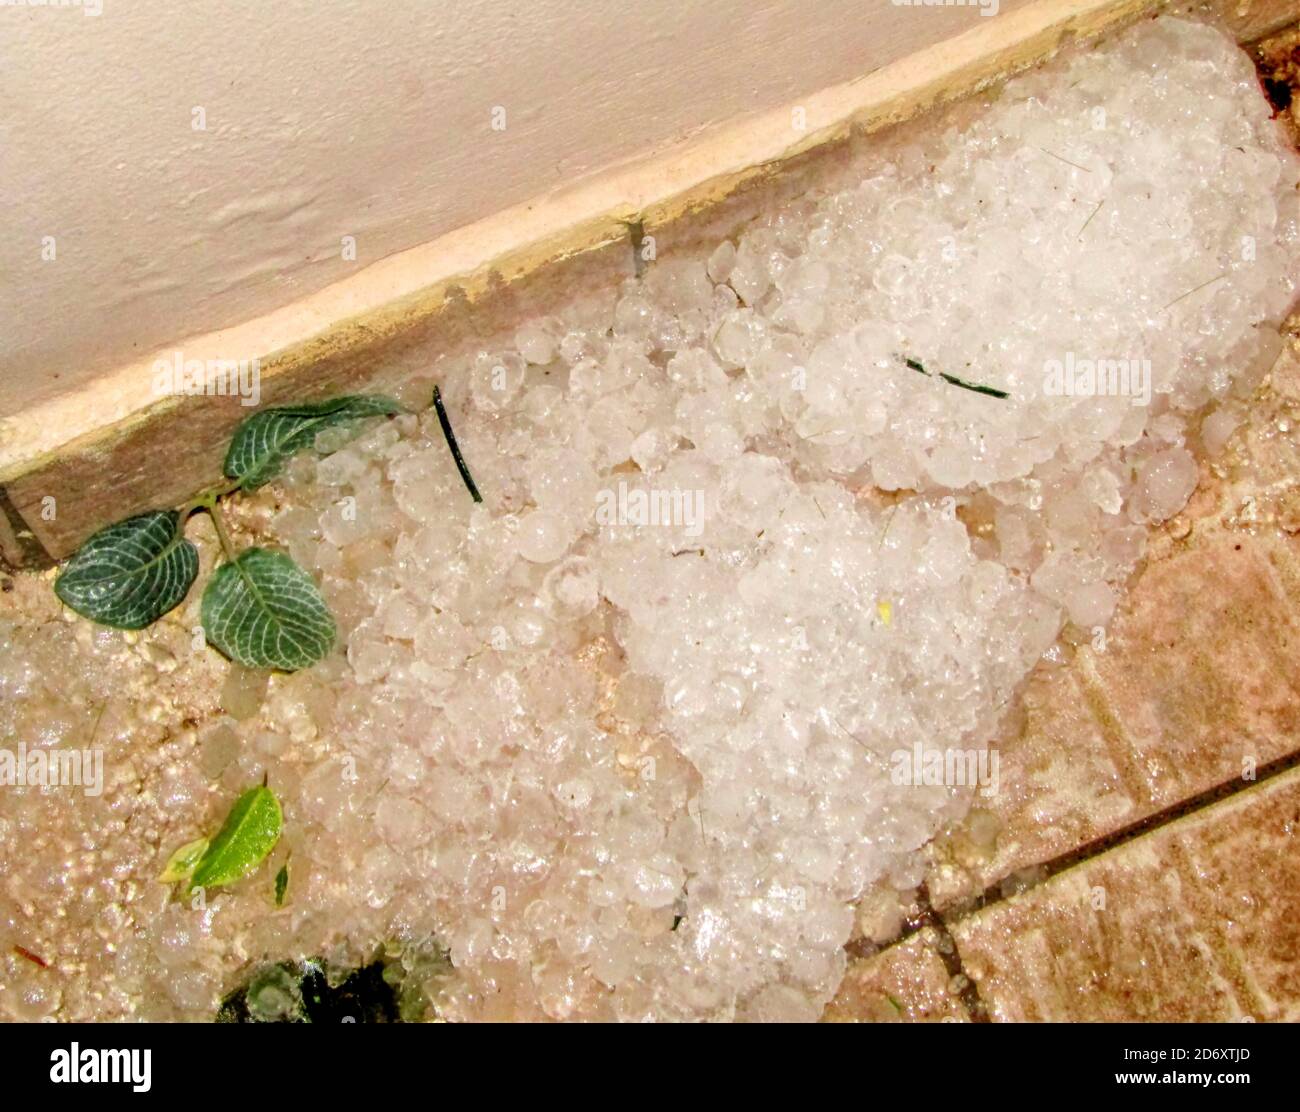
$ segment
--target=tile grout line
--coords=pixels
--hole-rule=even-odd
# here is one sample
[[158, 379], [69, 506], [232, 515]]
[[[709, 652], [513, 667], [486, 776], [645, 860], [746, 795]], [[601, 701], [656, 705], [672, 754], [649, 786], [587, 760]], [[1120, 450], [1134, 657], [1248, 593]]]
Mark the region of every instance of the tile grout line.
[[[1262, 785], [1279, 776], [1300, 766], [1300, 748], [1258, 767], [1256, 778], [1249, 780], [1232, 777], [1087, 843], [1034, 866], [1038, 876], [1033, 883], [1013, 894], [1030, 890], [1075, 866], [1098, 857], [1152, 832]], [[1010, 897], [1002, 893], [1000, 883], [987, 887], [973, 899], [956, 904], [952, 912], [944, 913], [947, 921], [959, 921], [987, 906], [1002, 902]]]
[[933, 948], [948, 974], [950, 986], [956, 981], [959, 985], [957, 995], [971, 1023], [990, 1023], [988, 1011], [980, 995], [977, 982], [965, 970], [958, 945], [943, 917], [933, 907], [926, 882], [922, 881], [917, 892], [917, 900], [920, 911], [915, 921], [920, 929], [928, 928], [934, 931], [936, 936]]
[[941, 911], [931, 904], [927, 884], [923, 881], [917, 888], [918, 913], [910, 917], [893, 938], [883, 943], [851, 942], [845, 948], [850, 958], [865, 959], [887, 951], [929, 928], [938, 934], [938, 944], [934, 947], [950, 976], [962, 975], [969, 983], [969, 991], [963, 988], [962, 999], [974, 1022], [988, 1021], [987, 1010], [979, 996], [977, 984], [964, 969], [951, 927], [988, 907], [994, 906], [1035, 889], [1069, 869], [1104, 855], [1150, 833], [1263, 785], [1300, 766], [1300, 748], [1258, 768], [1255, 780], [1231, 778], [1074, 849], [1031, 867], [1039, 874], [1033, 882], [1011, 893], [1003, 892], [1000, 881], [992, 883], [977, 895]]
[[[1300, 748], [1261, 767], [1253, 780], [1229, 779], [1038, 865], [1033, 882], [1012, 895], [1036, 888], [1059, 874], [1186, 817], [1213, 806], [1300, 765]], [[934, 909], [924, 882], [917, 894], [923, 915], [939, 933], [938, 955], [950, 977], [962, 976], [961, 1000], [972, 1022], [991, 1022], [976, 980], [965, 972], [959, 946], [948, 926], [1008, 898], [1000, 883], [990, 885], [970, 901], [961, 901], [945, 913]], [[1085, 650], [1076, 672], [1081, 691], [1123, 781], [1131, 791], [1136, 770], [1131, 766], [1132, 745], [1122, 745], [1123, 759], [1118, 759], [1115, 743], [1126, 741], [1124, 724], [1114, 710], [1095, 670], [1093, 655]], [[1288, 600], [1278, 581], [1278, 570], [1265, 558], [1263, 573], [1273, 580], [1275, 598], [1285, 606]], [[1232, 978], [1236, 991], [1241, 992], [1240, 976]], [[1287, 685], [1295, 689], [1286, 676]]]

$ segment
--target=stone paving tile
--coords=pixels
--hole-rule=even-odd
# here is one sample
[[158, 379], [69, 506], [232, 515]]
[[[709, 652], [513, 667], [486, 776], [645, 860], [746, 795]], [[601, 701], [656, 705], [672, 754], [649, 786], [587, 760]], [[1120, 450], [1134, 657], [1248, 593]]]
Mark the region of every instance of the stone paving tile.
[[823, 1013], [823, 1022], [970, 1022], [958, 993], [951, 991], [949, 974], [936, 950], [933, 930], [927, 929], [878, 953], [852, 962], [836, 996]]
[[1285, 756], [1300, 744], [1300, 700], [1294, 658], [1300, 640], [1292, 624], [1289, 603], [1278, 587], [1260, 538], [1220, 532], [1195, 548], [1149, 566], [1105, 653], [1082, 649], [1077, 660], [1082, 682], [1099, 720], [1115, 734], [1113, 749], [1126, 750], [1136, 799], [1149, 811], [1169, 806], [1219, 783], [1242, 776], [1243, 769]]
[[1254, 998], [1257, 1018], [1300, 1023], [1300, 769], [1245, 794], [1239, 803], [1220, 805], [1218, 815], [1183, 835], [1187, 870], [1193, 878], [1202, 917], [1217, 924], [1224, 962], [1233, 964], [1244, 993]]
[[1013, 887], [1034, 876], [1034, 868], [1300, 749], [1300, 670], [1294, 665], [1300, 640], [1294, 617], [1300, 598], [1290, 599], [1291, 538], [1214, 529], [1190, 546], [1150, 563], [1135, 585], [1102, 653], [1085, 644], [1069, 667], [1039, 674], [1026, 689], [1024, 725], [1014, 737], [999, 743], [1000, 781], [998, 794], [978, 801], [967, 821], [932, 846], [927, 880], [935, 907], [949, 909], [999, 883]]
[[1300, 828], [1300, 769], [1293, 769], [1077, 865], [1031, 890], [949, 923], [965, 974], [972, 978], [989, 1017], [995, 1021], [1104, 1020], [1225, 1021], [1229, 1020], [1300, 1021], [1300, 859], [1295, 838]]
[[1127, 592], [1102, 653], [1085, 643], [1068, 666], [1039, 672], [1027, 685], [1020, 725], [995, 743], [1001, 762], [999, 794], [977, 801], [968, 821], [931, 844], [926, 879], [935, 908], [952, 909], [990, 889], [1014, 890], [1039, 876], [1038, 867], [1243, 775], [1243, 768], [1287, 757], [1300, 748], [1300, 670], [1295, 665], [1300, 637], [1300, 318], [1298, 313], [1284, 327], [1280, 354], [1249, 407], [1249, 417], [1217, 459], [1203, 467], [1201, 482], [1187, 509], [1152, 536], [1146, 566]]
[[[1104, 833], [1123, 827], [1141, 816], [1140, 803], [1126, 785], [1124, 774], [1086, 702], [1073, 670], [1062, 668], [1036, 675], [1023, 694], [1024, 725], [1016, 738], [999, 746], [999, 789], [996, 795], [978, 801], [962, 827], [932, 846], [928, 886], [933, 905], [942, 909], [972, 897], [1005, 878], [1014, 885], [1023, 871], [1072, 850]], [[980, 836], [981, 826], [990, 829], [990, 835]]]
[[1300, 644], [1300, 344], [1300, 318], [1292, 318], [1280, 358], [1250, 407], [1250, 417], [1219, 458], [1202, 469], [1202, 482], [1187, 509], [1152, 537], [1146, 566], [1130, 588], [1101, 653], [1085, 643], [1068, 667], [1040, 673], [1027, 687], [1023, 727], [996, 743], [1002, 763], [1000, 793], [978, 802], [970, 820], [931, 845], [927, 881], [936, 908], [952, 908], [994, 886], [1014, 887], [1034, 877], [1035, 867], [1241, 776], [1244, 769], [1286, 757], [1300, 748], [1300, 671], [1294, 664]]

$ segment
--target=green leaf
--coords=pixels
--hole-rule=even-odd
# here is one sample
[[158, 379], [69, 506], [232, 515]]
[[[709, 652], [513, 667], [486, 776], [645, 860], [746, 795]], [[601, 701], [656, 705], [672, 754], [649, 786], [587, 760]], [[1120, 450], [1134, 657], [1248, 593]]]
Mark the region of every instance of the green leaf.
[[286, 861], [277, 873], [275, 879], [274, 895], [277, 908], [283, 906], [285, 896], [289, 879], [288, 862]]
[[230, 884], [249, 874], [270, 854], [280, 837], [282, 825], [282, 813], [276, 797], [267, 787], [259, 785], [243, 793], [232, 807], [221, 829], [212, 841], [191, 875], [190, 886], [206, 888]]
[[205, 589], [200, 613], [206, 638], [227, 657], [249, 668], [268, 668], [293, 671], [310, 666], [326, 656], [333, 644], [336, 632], [334, 619], [312, 578], [286, 555], [254, 546], [217, 569]]
[[159, 875], [158, 880], [165, 883], [173, 883], [187, 878], [192, 874], [211, 843], [208, 838], [201, 838], [181, 846], [170, 857], [163, 872]]
[[198, 555], [196, 547], [182, 536], [180, 514], [175, 511], [154, 511], [129, 518], [95, 533], [63, 567], [53, 587], [57, 596], [77, 613], [105, 625], [125, 629], [143, 629], [182, 602], [198, 573]]
[[244, 420], [235, 432], [224, 462], [224, 471], [228, 478], [239, 480], [244, 489], [255, 489], [275, 476], [289, 457], [313, 445], [317, 434], [326, 429], [350, 424], [367, 417], [395, 415], [406, 411], [395, 399], [378, 395], [352, 395], [317, 403], [277, 407], [261, 411]]

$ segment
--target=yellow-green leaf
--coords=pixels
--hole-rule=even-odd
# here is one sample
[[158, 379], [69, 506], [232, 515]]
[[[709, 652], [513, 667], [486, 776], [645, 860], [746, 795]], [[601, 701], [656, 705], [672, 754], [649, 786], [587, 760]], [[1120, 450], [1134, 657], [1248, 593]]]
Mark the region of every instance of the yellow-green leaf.
[[235, 803], [220, 830], [195, 868], [190, 879], [191, 887], [212, 887], [230, 884], [250, 874], [270, 853], [280, 838], [282, 823], [282, 813], [276, 796], [265, 786], [257, 786], [243, 793]]
[[208, 838], [200, 838], [185, 844], [180, 847], [171, 855], [163, 871], [158, 877], [159, 881], [166, 883], [174, 883], [185, 879], [191, 875], [211, 843]]

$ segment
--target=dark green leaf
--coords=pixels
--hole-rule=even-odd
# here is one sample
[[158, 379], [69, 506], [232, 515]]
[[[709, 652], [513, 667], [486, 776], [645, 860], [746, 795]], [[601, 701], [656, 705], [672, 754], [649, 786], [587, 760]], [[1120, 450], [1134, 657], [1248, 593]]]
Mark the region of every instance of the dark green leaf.
[[184, 598], [198, 573], [198, 555], [195, 546], [182, 536], [180, 514], [174, 511], [154, 511], [129, 518], [95, 533], [65, 565], [55, 583], [55, 594], [73, 610], [99, 623], [123, 629], [143, 629], [179, 604]]
[[261, 411], [244, 420], [236, 431], [225, 458], [224, 471], [229, 478], [238, 480], [245, 489], [255, 489], [275, 476], [289, 457], [312, 446], [318, 433], [330, 428], [352, 424], [366, 417], [394, 415], [405, 411], [401, 405], [390, 397], [355, 395], [337, 398], [326, 402], [277, 407]]
[[334, 619], [312, 578], [285, 554], [254, 547], [218, 568], [205, 589], [200, 612], [205, 635], [225, 656], [247, 667], [295, 671], [320, 661], [331, 649], [336, 634]]
[[281, 809], [276, 797], [267, 787], [259, 785], [243, 793], [235, 803], [221, 828], [191, 874], [190, 887], [214, 887], [232, 883], [251, 873], [270, 853], [279, 840], [282, 824]]
[[288, 865], [287, 860], [277, 873], [275, 879], [275, 886], [274, 891], [275, 899], [275, 903], [277, 907], [283, 906], [285, 896], [289, 879]]

